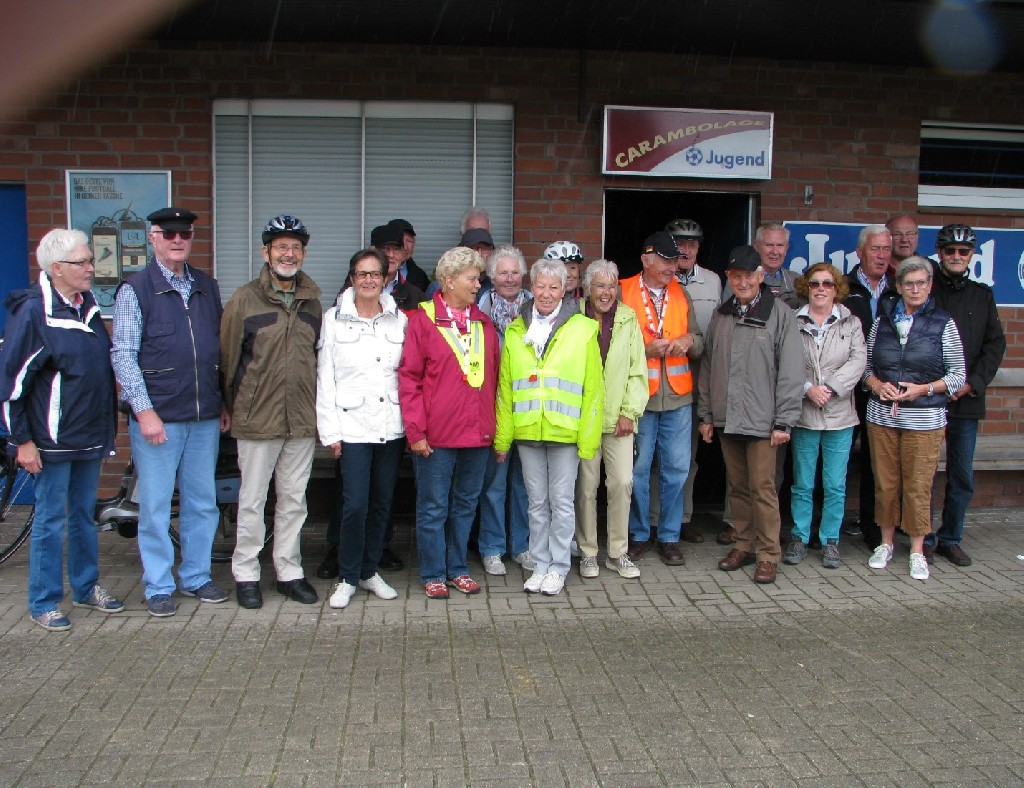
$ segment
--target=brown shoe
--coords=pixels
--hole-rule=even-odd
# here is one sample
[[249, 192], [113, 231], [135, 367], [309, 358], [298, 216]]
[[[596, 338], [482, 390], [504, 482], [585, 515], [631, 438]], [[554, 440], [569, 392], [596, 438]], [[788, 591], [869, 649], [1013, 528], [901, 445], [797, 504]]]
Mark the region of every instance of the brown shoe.
[[642, 558], [643, 556], [650, 547], [650, 541], [636, 541], [630, 540], [628, 546], [627, 555], [632, 561], [636, 561]]
[[663, 563], [669, 566], [681, 566], [685, 564], [685, 559], [679, 548], [678, 542], [659, 542], [657, 544], [657, 551]]
[[717, 543], [724, 545], [729, 545], [735, 543], [736, 539], [736, 531], [734, 527], [730, 525], [720, 532], [717, 537]]
[[754, 582], [761, 584], [770, 584], [775, 582], [777, 573], [777, 563], [765, 560], [758, 562], [753, 577]]
[[718, 568], [724, 571], [734, 571], [744, 566], [750, 565], [755, 562], [755, 555], [751, 553], [734, 548], [723, 559], [718, 562]]
[[692, 543], [704, 543], [704, 536], [691, 524], [687, 524], [680, 536], [681, 541]]

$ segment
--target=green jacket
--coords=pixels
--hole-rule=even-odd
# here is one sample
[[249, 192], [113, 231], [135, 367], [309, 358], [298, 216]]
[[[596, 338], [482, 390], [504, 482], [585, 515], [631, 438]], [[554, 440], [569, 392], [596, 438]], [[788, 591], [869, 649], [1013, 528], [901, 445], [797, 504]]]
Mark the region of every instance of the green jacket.
[[566, 299], [563, 303], [550, 337], [539, 359], [524, 339], [532, 318], [533, 302], [526, 303], [519, 317], [507, 327], [499, 372], [496, 406], [497, 427], [494, 448], [499, 451], [509, 451], [513, 441], [527, 441], [576, 444], [580, 458], [592, 459], [601, 443], [603, 403], [602, 367], [597, 337], [599, 324], [579, 313], [575, 300]]
[[[640, 417], [646, 409], [648, 398], [647, 368], [643, 338], [635, 310], [620, 301], [617, 305], [613, 323], [611, 340], [603, 372], [604, 392], [604, 414], [603, 433], [614, 433], [620, 416], [625, 416], [633, 422], [635, 432]], [[584, 310], [585, 302], [580, 301], [580, 310]]]

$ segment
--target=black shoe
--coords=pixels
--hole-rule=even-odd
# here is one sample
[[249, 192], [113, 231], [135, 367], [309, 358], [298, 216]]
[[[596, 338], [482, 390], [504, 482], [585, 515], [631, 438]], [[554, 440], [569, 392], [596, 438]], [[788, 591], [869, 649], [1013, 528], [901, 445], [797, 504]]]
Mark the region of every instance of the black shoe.
[[292, 581], [278, 581], [276, 585], [278, 592], [295, 601], [305, 604], [315, 604], [318, 600], [318, 595], [314, 587], [304, 578], [300, 578]]
[[940, 545], [934, 549], [935, 553], [944, 557], [954, 564], [960, 567], [964, 567], [971, 566], [972, 562], [971, 558], [965, 553], [959, 545], [953, 544], [947, 545]]
[[337, 579], [339, 570], [338, 555], [338, 547], [328, 544], [328, 551], [324, 558], [316, 570], [316, 576], [321, 579]]
[[385, 548], [378, 563], [378, 569], [385, 571], [400, 571], [404, 569], [404, 562], [389, 548]]
[[926, 559], [926, 562], [930, 565], [934, 564], [934, 557], [935, 547], [925, 543], [923, 546], [923, 553]]
[[258, 609], [262, 607], [263, 601], [261, 589], [259, 581], [240, 581], [236, 583], [236, 598], [240, 607], [248, 609]]

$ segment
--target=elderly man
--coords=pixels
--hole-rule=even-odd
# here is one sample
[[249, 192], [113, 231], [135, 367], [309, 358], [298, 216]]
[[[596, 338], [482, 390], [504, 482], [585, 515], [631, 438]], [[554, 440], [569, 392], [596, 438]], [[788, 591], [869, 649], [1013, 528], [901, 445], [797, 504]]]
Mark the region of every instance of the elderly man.
[[489, 213], [487, 210], [477, 206], [472, 206], [465, 211], [460, 221], [460, 236], [464, 235], [467, 231], [474, 229], [482, 229], [490, 232], [491, 228], [491, 223]]
[[235, 291], [225, 308], [221, 325], [221, 363], [225, 404], [232, 417], [232, 435], [237, 439], [239, 468], [241, 472], [236, 541], [232, 562], [238, 605], [251, 609], [262, 607], [259, 555], [265, 540], [264, 512], [270, 480], [274, 478], [276, 495], [273, 550], [278, 592], [303, 604], [316, 603], [318, 594], [305, 578], [301, 562], [300, 535], [307, 516], [306, 489], [312, 466], [316, 435], [315, 397], [317, 368], [316, 347], [322, 321], [321, 290], [301, 269], [310, 235], [302, 221], [288, 214], [271, 219], [262, 232], [264, 266], [257, 278]]
[[651, 531], [650, 519], [651, 467], [657, 449], [659, 469], [659, 521], [657, 535], [657, 550], [662, 561], [668, 566], [679, 566], [685, 563], [679, 544], [685, 482], [689, 470], [694, 382], [690, 361], [703, 353], [703, 337], [690, 299], [675, 277], [678, 252], [675, 241], [669, 233], [660, 230], [648, 237], [643, 247], [642, 272], [621, 282], [622, 301], [635, 311], [639, 319], [647, 356], [649, 401], [639, 423], [629, 523], [629, 558], [635, 561], [642, 557], [650, 545]]
[[781, 304], [764, 281], [760, 255], [754, 247], [740, 246], [731, 251], [726, 272], [733, 294], [715, 313], [705, 339], [705, 357], [699, 383], [698, 413], [700, 436], [709, 444], [718, 430], [731, 487], [729, 492], [733, 522], [736, 531], [735, 546], [717, 565], [724, 571], [732, 571], [756, 562], [755, 583], [774, 583], [781, 554], [780, 535], [781, 522], [775, 480], [776, 454], [778, 447], [788, 443], [792, 427], [800, 416], [804, 373], [803, 351], [793, 311]]
[[413, 258], [416, 242], [416, 234], [412, 224], [404, 219], [394, 219], [387, 223], [389, 227], [396, 228], [402, 233], [405, 260], [398, 270], [397, 278], [402, 282], [407, 281], [422, 291], [426, 291], [429, 286], [430, 280], [425, 271], [417, 264]]
[[145, 269], [125, 279], [116, 294], [111, 360], [124, 400], [130, 408], [129, 438], [137, 472], [140, 505], [138, 542], [143, 568], [143, 580], [149, 614], [158, 617], [174, 616], [177, 607], [171, 596], [177, 587], [172, 573], [175, 551], [169, 535], [170, 508], [176, 478], [180, 495], [179, 522], [181, 557], [178, 575], [183, 593], [209, 603], [225, 602], [228, 595], [213, 583], [210, 573], [212, 544], [219, 519], [214, 480], [220, 433], [228, 428], [231, 420], [223, 407], [219, 373], [220, 355], [219, 335], [222, 307], [217, 281], [188, 264], [196, 215], [186, 209], [167, 207], [147, 216], [154, 255]]
[[402, 229], [393, 223], [374, 227], [371, 233], [371, 246], [383, 252], [389, 263], [388, 271], [384, 286], [384, 292], [392, 295], [398, 308], [405, 312], [414, 311], [425, 298], [424, 292], [410, 281], [399, 276], [399, 271], [408, 258]]
[[[777, 299], [794, 309], [799, 308], [802, 303], [795, 290], [795, 282], [799, 275], [795, 272], [783, 267], [788, 252], [790, 231], [779, 223], [762, 223], [755, 232], [754, 247], [759, 254], [765, 284]], [[733, 293], [726, 293], [727, 298]]]
[[[858, 238], [857, 253], [860, 263], [845, 276], [850, 291], [843, 304], [860, 320], [866, 340], [878, 311], [879, 302], [887, 291], [894, 291], [894, 269], [891, 265], [893, 242], [889, 231], [884, 225], [874, 224], [862, 228]], [[866, 425], [867, 391], [861, 386], [855, 389], [855, 404], [860, 421], [859, 481], [859, 523], [844, 528], [847, 534], [854, 535], [860, 533], [870, 550], [874, 550], [881, 541], [881, 531], [875, 520], [874, 477], [869, 448]]]
[[948, 417], [946, 431], [946, 486], [940, 531], [925, 538], [925, 553], [930, 557], [932, 550], [959, 567], [971, 566], [971, 559], [961, 547], [965, 513], [974, 493], [973, 460], [979, 421], [985, 417], [985, 394], [1005, 354], [1006, 342], [991, 288], [969, 278], [970, 264], [977, 245], [975, 230], [965, 224], [948, 224], [939, 231], [936, 242], [939, 263], [935, 268], [933, 296], [938, 306], [951, 314], [962, 340], [967, 370], [967, 383], [957, 391], [949, 394]]
[[912, 216], [901, 214], [892, 217], [887, 221], [885, 226], [889, 230], [892, 241], [892, 252], [889, 269], [889, 273], [893, 276], [899, 263], [906, 258], [917, 254], [917, 247], [919, 235], [918, 226]]

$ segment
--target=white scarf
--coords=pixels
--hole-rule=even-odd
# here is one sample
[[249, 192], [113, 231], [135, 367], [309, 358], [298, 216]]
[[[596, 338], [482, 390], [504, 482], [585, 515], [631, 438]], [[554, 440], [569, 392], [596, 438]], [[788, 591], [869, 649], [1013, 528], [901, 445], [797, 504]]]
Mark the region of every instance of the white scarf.
[[547, 317], [539, 315], [536, 304], [532, 305], [532, 320], [529, 328], [524, 337], [525, 343], [533, 348], [537, 357], [541, 357], [552, 332], [553, 326], [561, 308], [561, 300]]

